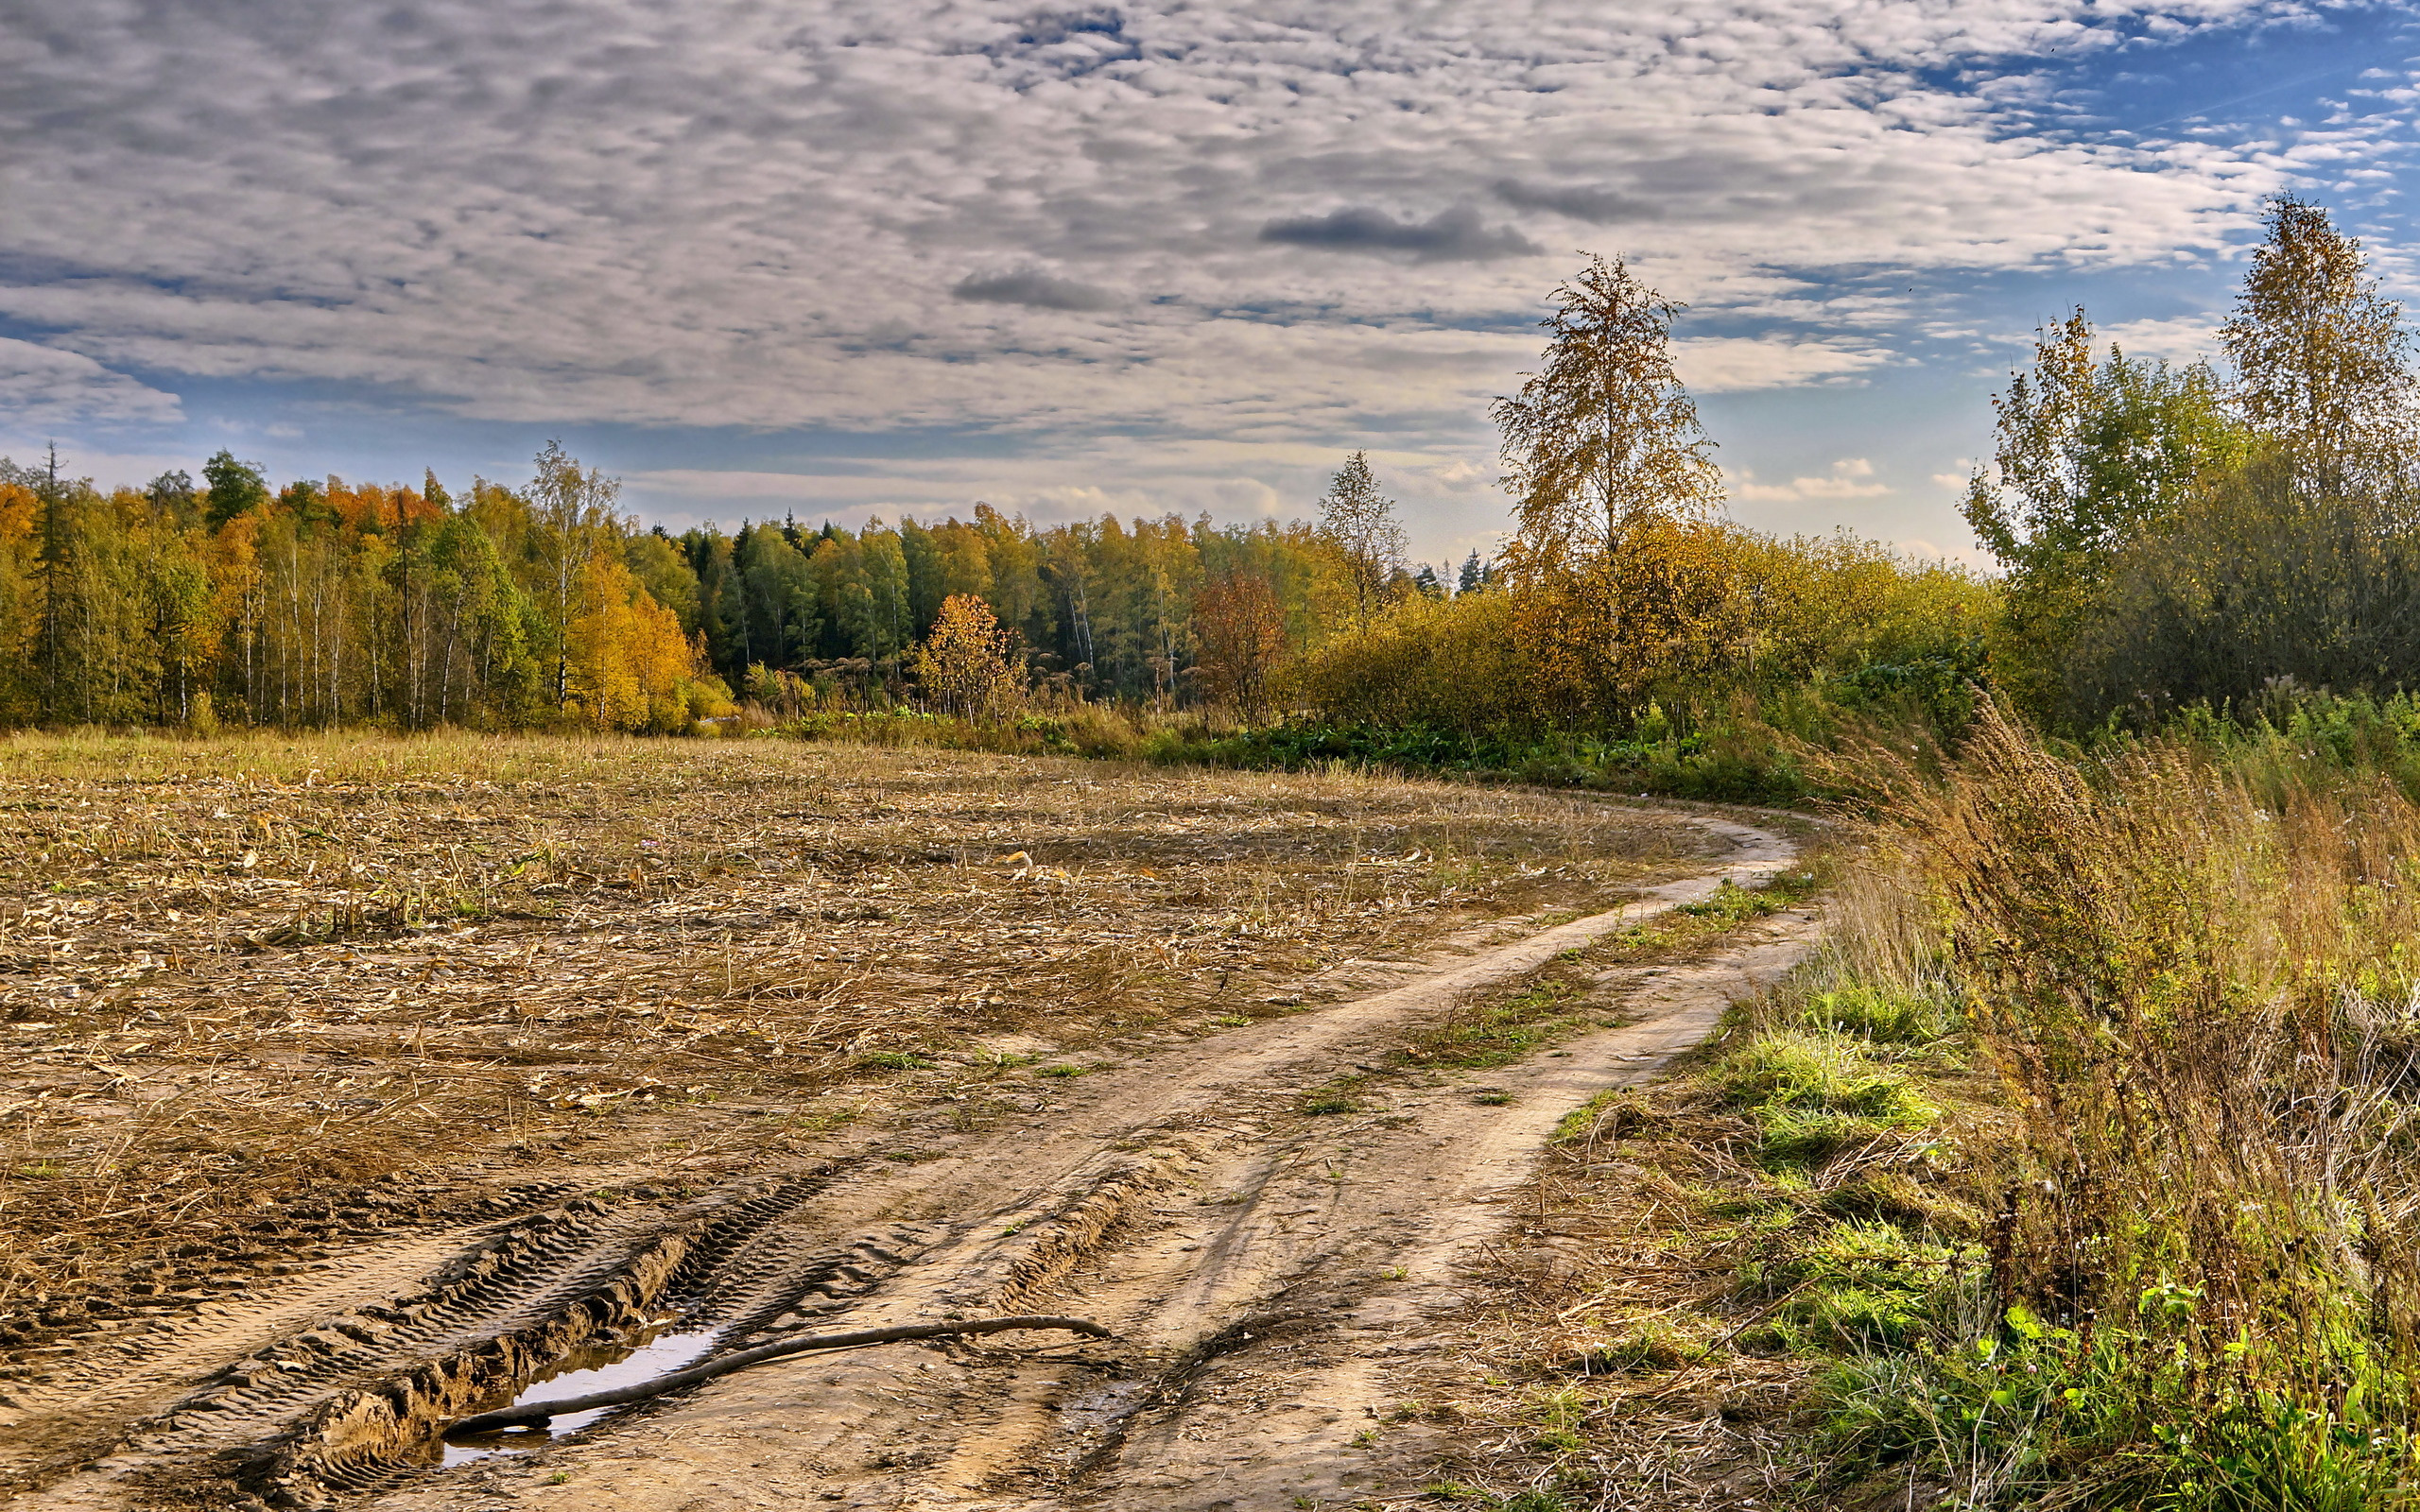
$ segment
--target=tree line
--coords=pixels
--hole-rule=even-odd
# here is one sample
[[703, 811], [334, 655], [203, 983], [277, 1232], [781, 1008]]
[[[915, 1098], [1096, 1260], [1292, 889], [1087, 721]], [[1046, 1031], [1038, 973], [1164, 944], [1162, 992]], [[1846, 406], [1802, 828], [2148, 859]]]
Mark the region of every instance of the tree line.
[[[55, 455], [33, 467], [0, 458], [0, 720], [9, 724], [544, 729], [688, 731], [749, 703], [785, 714], [807, 706], [890, 707], [910, 700], [965, 703], [947, 689], [970, 645], [993, 644], [1017, 695], [981, 702], [1106, 700], [1169, 710], [1212, 702], [1263, 712], [1270, 668], [1335, 626], [1366, 624], [1385, 602], [1484, 587], [1490, 572], [1474, 553], [1455, 581], [1403, 560], [1402, 537], [1363, 457], [1349, 460], [1320, 521], [1219, 525], [1206, 517], [1082, 521], [1046, 528], [977, 503], [967, 519], [842, 526], [769, 521], [667, 533], [622, 513], [617, 483], [549, 443], [518, 487], [479, 479], [457, 492], [427, 473], [419, 487], [305, 478], [273, 489], [261, 469], [222, 451], [200, 469], [111, 491], [60, 473]], [[983, 619], [933, 642], [953, 599]]]
[[2398, 303], [2381, 293], [2360, 242], [2339, 232], [2320, 206], [2287, 197], [2273, 201], [2231, 316], [2218, 333], [2225, 364], [2147, 362], [2100, 342], [2084, 310], [2039, 333], [2032, 365], [1997, 399], [1995, 458], [1970, 488], [1965, 515], [2006, 569], [2004, 622], [1994, 664], [2000, 680], [2041, 716], [2073, 727], [2154, 722], [2187, 706], [2246, 708], [2283, 688], [2382, 696], [2420, 685], [2420, 414], [2415, 412], [2411, 335]]
[[1237, 524], [1172, 516], [1042, 525], [977, 503], [964, 519], [648, 530], [621, 511], [617, 483], [549, 443], [522, 485], [285, 483], [223, 451], [200, 469], [107, 492], [42, 464], [0, 466], [0, 722], [695, 730], [744, 710], [766, 718], [912, 705], [977, 723], [1085, 703], [1221, 716], [1253, 728], [1297, 717], [1502, 747], [1541, 740], [1668, 738], [1749, 724], [1815, 737], [1876, 708], [1955, 727], [1988, 690], [2074, 728], [2160, 718], [2188, 705], [2246, 706], [2285, 687], [2390, 693], [2420, 677], [2420, 525], [2410, 333], [2353, 241], [2307, 201], [2274, 200], [2222, 342], [2227, 365], [2146, 361], [2100, 344], [2083, 311], [2039, 334], [2033, 362], [1996, 401], [1996, 442], [1963, 507], [2002, 575], [1912, 560], [1855, 536], [1776, 539], [1728, 521], [1712, 445], [1670, 358], [1675, 304], [1602, 257], [1553, 292], [1541, 367], [1495, 405], [1512, 526], [1498, 557], [1448, 575], [1407, 562], [1404, 530], [1365, 453], [1345, 458], [1310, 520]]
[[[1994, 455], [1971, 479], [1963, 512], [2003, 570], [1987, 576], [1907, 559], [1854, 537], [1782, 540], [1743, 529], [1726, 518], [1712, 444], [1672, 364], [1668, 331], [1679, 309], [1616, 260], [1597, 258], [1554, 292], [1541, 367], [1495, 406], [1513, 528], [1497, 566], [1498, 594], [1398, 607], [1365, 631], [1305, 649], [1292, 676], [1307, 706], [1387, 730], [1450, 736], [1442, 748], [1495, 751], [1586, 740], [1762, 742], [1763, 760], [1880, 722], [1913, 719], [1954, 735], [1983, 696], [2007, 697], [2043, 722], [2076, 732], [2149, 726], [2195, 709], [2255, 715], [2287, 695], [2387, 696], [2420, 689], [2420, 448], [2410, 327], [2367, 270], [2365, 252], [2316, 205], [2288, 196], [2271, 201], [2215, 362], [2144, 360], [2100, 341], [2083, 309], [2039, 335], [2032, 365], [1996, 397]], [[1737, 795], [1789, 793], [1749, 779]]]

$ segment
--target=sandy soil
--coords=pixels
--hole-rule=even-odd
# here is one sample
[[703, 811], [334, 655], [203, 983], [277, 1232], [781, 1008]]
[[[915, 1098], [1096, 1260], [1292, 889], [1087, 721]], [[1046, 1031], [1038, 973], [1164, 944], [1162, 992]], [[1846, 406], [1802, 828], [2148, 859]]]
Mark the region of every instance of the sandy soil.
[[[441, 1201], [386, 1237], [320, 1242], [307, 1264], [100, 1344], [69, 1345], [44, 1380], [11, 1382], [0, 1430], [0, 1465], [28, 1506], [73, 1508], [350, 1504], [413, 1509], [606, 1506], [688, 1512], [805, 1502], [854, 1507], [1248, 1507], [1355, 1503], [1413, 1493], [1436, 1449], [1431, 1429], [1387, 1413], [1408, 1365], [1434, 1366], [1433, 1319], [1453, 1308], [1460, 1265], [1491, 1236], [1559, 1119], [1601, 1089], [1643, 1077], [1705, 1035], [1729, 1001], [1792, 966], [1816, 932], [1806, 913], [1773, 915], [1685, 961], [1621, 965], [1605, 977], [1628, 1022], [1487, 1072], [1404, 1071], [1406, 1032], [1656, 912], [1776, 871], [1796, 853], [1781, 834], [1711, 818], [1675, 818], [1727, 854], [1696, 876], [1647, 889], [1635, 902], [1547, 928], [1474, 928], [1415, 962], [1364, 963], [1344, 1001], [1218, 1031], [1151, 1034], [1107, 1044], [1080, 1077], [942, 1089], [913, 1119], [873, 1122], [722, 1182], [665, 1153], [517, 1171], [514, 1199], [465, 1191], [453, 1224]], [[564, 1355], [630, 1339], [665, 1316], [717, 1351], [791, 1334], [1002, 1311], [1081, 1314], [1116, 1331], [1109, 1342], [1037, 1334], [795, 1357], [624, 1412], [541, 1448], [438, 1468], [438, 1428], [507, 1400]]]

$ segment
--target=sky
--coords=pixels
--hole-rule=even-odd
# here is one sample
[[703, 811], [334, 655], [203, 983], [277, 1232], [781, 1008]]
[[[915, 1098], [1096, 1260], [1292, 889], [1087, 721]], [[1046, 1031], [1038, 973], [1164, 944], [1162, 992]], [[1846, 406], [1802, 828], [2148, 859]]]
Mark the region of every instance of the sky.
[[2269, 195], [2301, 193], [2362, 237], [2390, 293], [2420, 297], [2405, 187], [2413, 179], [2420, 18], [2411, 7], [2292, 0], [1280, 0], [1049, 5], [923, 0], [9, 0], [0, 28], [0, 451], [23, 461], [55, 439], [70, 473], [134, 484], [228, 448], [286, 478], [521, 483], [548, 438], [623, 480], [625, 507], [651, 524], [963, 516], [977, 499], [1042, 520], [1172, 510], [1233, 520], [1305, 517], [1346, 453], [1365, 449], [1426, 561], [1493, 552], [1509, 523], [1488, 404], [1536, 365], [1547, 296], [1593, 252], [1615, 256], [1685, 308], [1673, 335], [1741, 523], [1785, 533], [1849, 527], [1921, 554], [1980, 561], [1955, 506], [1990, 437], [1990, 396], [2028, 356], [2032, 329], [2079, 304], [2132, 352], [2182, 359], [2211, 352]]

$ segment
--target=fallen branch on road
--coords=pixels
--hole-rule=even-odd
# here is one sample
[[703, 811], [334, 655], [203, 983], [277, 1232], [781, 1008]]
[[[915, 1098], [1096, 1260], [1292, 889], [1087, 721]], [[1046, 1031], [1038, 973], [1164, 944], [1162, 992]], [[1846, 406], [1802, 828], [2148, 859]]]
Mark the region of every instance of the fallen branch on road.
[[1109, 1329], [1087, 1319], [1055, 1315], [1013, 1315], [969, 1321], [901, 1326], [790, 1339], [748, 1349], [640, 1383], [574, 1398], [518, 1405], [467, 1418], [446, 1431], [449, 1437], [492, 1432], [510, 1427], [544, 1427], [555, 1417], [641, 1400], [788, 1355], [891, 1342], [981, 1334], [1022, 1330], [1062, 1330], [1101, 1338], [1114, 1336]]

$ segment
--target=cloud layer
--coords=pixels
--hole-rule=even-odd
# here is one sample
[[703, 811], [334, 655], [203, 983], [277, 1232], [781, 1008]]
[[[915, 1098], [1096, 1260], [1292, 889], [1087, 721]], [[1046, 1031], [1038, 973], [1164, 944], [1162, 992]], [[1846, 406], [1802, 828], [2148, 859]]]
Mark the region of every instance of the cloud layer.
[[1839, 281], [1876, 266], [1940, 275], [2044, 267], [2155, 267], [2214, 253], [2298, 163], [2293, 146], [2091, 140], [2045, 126], [2052, 63], [2288, 15], [2289, 0], [1682, 0], [1655, 8], [1577, 0], [1267, 0], [1037, 5], [1028, 0], [400, 0], [349, 7], [306, 0], [19, 0], [0, 39], [0, 131], [40, 148], [0, 164], [0, 320], [25, 339], [0, 346], [0, 405], [129, 424], [173, 418], [179, 378], [320, 385], [497, 421], [786, 431], [979, 430], [1006, 436], [1135, 436], [1278, 450], [1379, 437], [1409, 466], [1469, 467], [1484, 402], [1534, 359], [1539, 300], [1587, 249], [1616, 252], [1693, 309], [1684, 367], [1708, 391], [1862, 381], [1894, 364], [1895, 291], [1843, 296]]

